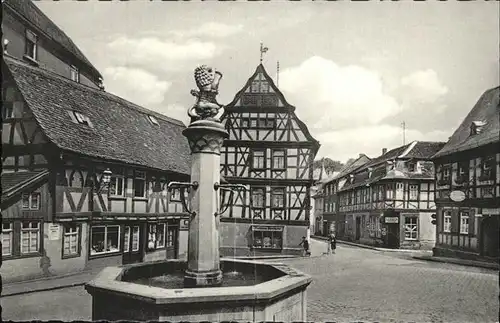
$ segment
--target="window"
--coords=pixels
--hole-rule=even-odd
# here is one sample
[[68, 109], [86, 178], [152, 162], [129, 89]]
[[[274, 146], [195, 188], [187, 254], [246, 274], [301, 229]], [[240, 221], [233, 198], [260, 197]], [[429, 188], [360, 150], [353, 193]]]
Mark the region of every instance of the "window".
[[2, 117], [4, 120], [8, 119], [13, 118], [13, 107], [12, 102], [8, 102], [4, 101], [2, 105]]
[[443, 216], [443, 232], [451, 232], [451, 222], [452, 224], [451, 216], [451, 211], [449, 210], [445, 210]]
[[126, 226], [125, 228], [124, 237], [124, 252], [129, 252], [130, 250], [130, 243], [132, 243], [132, 251], [134, 252], [139, 250], [139, 226], [134, 226], [132, 229], [132, 242], [131, 240], [130, 242], [131, 238], [130, 232], [131, 228], [130, 226]]
[[405, 217], [405, 225], [404, 229], [405, 233], [405, 240], [417, 240], [418, 226], [418, 218], [416, 217]]
[[251, 119], [250, 122], [250, 127], [253, 128], [257, 128], [257, 119]]
[[478, 178], [481, 180], [489, 180], [494, 179], [495, 175], [495, 156], [491, 156], [484, 158], [482, 162], [481, 176]]
[[38, 59], [37, 58], [37, 36], [32, 32], [28, 30], [26, 30], [25, 45], [25, 55], [30, 58], [34, 60]]
[[273, 169], [284, 169], [285, 167], [285, 151], [281, 150], [273, 150], [272, 155], [272, 161]]
[[266, 249], [282, 249], [283, 227], [267, 226], [252, 226], [253, 238], [253, 248]]
[[253, 81], [251, 85], [251, 91], [252, 93], [256, 93], [259, 92], [259, 88], [260, 82], [258, 81]]
[[21, 221], [21, 254], [39, 253], [40, 245], [40, 222]]
[[251, 203], [253, 208], [264, 208], [265, 206], [265, 190], [262, 188], [253, 188], [252, 191], [252, 203]]
[[71, 187], [78, 188], [82, 188], [84, 184], [83, 177], [82, 173], [78, 170], [73, 170], [71, 174], [70, 173], [69, 186]]
[[402, 191], [404, 186], [403, 183], [397, 183], [396, 186], [396, 190], [401, 191]]
[[69, 224], [64, 224], [63, 229], [63, 256], [78, 256], [80, 253], [80, 248], [79, 244], [80, 240], [80, 227], [75, 223], [71, 223]]
[[170, 201], [173, 202], [180, 202], [181, 200], [181, 192], [180, 188], [176, 188], [171, 190]]
[[469, 213], [467, 212], [461, 212], [460, 215], [460, 234], [468, 234], [469, 232]]
[[134, 197], [145, 197], [146, 195], [146, 176], [145, 172], [141, 171], [137, 171], [135, 172], [134, 185]]
[[260, 85], [260, 91], [263, 93], [268, 93], [269, 91], [269, 83], [266, 81], [261, 81], [260, 83], [261, 87]]
[[98, 255], [102, 254], [120, 252], [120, 225], [103, 225], [101, 226], [91, 226], [91, 250], [90, 255]]
[[157, 120], [154, 116], [150, 115], [148, 115], [148, 118], [151, 123], [158, 126], [159, 124]]
[[467, 161], [465, 162], [461, 162], [458, 164], [457, 175], [456, 183], [459, 184], [461, 184], [469, 180], [469, 162]]
[[166, 226], [165, 222], [160, 224], [149, 224], [148, 227], [148, 249], [151, 250], [160, 249], [165, 247], [165, 236]]
[[449, 165], [446, 165], [445, 167], [444, 165], [441, 171], [441, 178], [439, 182], [437, 183], [440, 185], [444, 185], [448, 184], [448, 183], [450, 179], [450, 169]]
[[418, 198], [418, 185], [409, 185], [409, 199], [412, 200], [417, 200]]
[[250, 119], [242, 119], [241, 122], [241, 127], [244, 128], [249, 128], [250, 124]]
[[74, 116], [79, 124], [86, 125], [90, 125], [88, 117], [79, 112], [73, 111]]
[[6, 222], [2, 223], [2, 256], [8, 256], [12, 255], [13, 251], [13, 223], [4, 223]]
[[254, 169], [265, 169], [265, 151], [263, 150], [257, 150], [253, 151], [253, 161], [252, 165]]
[[175, 235], [175, 230], [172, 228], [168, 228], [167, 233], [167, 239], [166, 243], [167, 247], [173, 247], [175, 243], [174, 237]]
[[27, 194], [23, 194], [22, 197], [22, 209], [25, 210], [39, 210], [40, 208], [40, 193], [35, 192], [33, 193]]
[[386, 199], [393, 199], [394, 195], [394, 185], [392, 184], [387, 184], [386, 187]]
[[124, 188], [125, 183], [125, 179], [123, 175], [123, 170], [119, 170], [116, 174], [113, 174], [110, 180], [109, 188], [111, 197], [112, 196], [119, 196], [123, 197], [125, 189]]
[[416, 168], [416, 164], [413, 162], [409, 162], [408, 165], [408, 171], [411, 172], [415, 172]]
[[271, 194], [271, 207], [274, 208], [284, 208], [285, 200], [285, 189], [283, 188], [273, 188]]
[[70, 68], [70, 76], [71, 80], [76, 81], [74, 82], [79, 82], [79, 71], [77, 67], [72, 65]]

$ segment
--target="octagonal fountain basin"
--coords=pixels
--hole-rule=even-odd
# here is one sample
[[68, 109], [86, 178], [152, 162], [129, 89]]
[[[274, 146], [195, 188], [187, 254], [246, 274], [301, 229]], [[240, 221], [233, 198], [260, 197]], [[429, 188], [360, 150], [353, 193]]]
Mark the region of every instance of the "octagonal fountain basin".
[[221, 268], [223, 272], [223, 283], [220, 287], [184, 288], [184, 271], [187, 266], [185, 262], [173, 260], [150, 262], [114, 267], [107, 267], [98, 274], [95, 279], [86, 284], [85, 288], [92, 298], [92, 320], [130, 320], [143, 321], [147, 320], [176, 322], [181, 321], [306, 321], [306, 289], [312, 280], [309, 276], [283, 264], [231, 259], [221, 259]]

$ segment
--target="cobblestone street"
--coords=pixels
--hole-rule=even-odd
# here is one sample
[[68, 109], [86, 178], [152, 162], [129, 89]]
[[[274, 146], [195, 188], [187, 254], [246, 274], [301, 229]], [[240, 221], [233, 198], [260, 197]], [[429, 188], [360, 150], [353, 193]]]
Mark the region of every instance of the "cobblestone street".
[[[358, 320], [388, 322], [498, 322], [498, 275], [497, 271], [448, 264], [418, 261], [403, 253], [382, 252], [343, 245], [339, 245], [336, 255], [319, 256], [326, 248], [324, 242], [312, 241], [313, 257], [279, 261], [292, 264], [296, 268], [310, 274], [314, 279], [308, 290], [308, 321], [333, 321], [346, 322]], [[91, 301], [83, 286], [1, 298], [3, 320], [47, 320], [51, 319], [68, 320], [91, 320]]]

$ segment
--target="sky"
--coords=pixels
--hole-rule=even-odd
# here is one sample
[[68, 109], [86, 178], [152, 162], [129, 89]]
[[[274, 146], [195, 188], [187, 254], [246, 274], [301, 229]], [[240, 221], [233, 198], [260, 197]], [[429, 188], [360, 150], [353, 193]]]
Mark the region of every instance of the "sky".
[[68, 1], [39, 1], [36, 5], [72, 39], [103, 76], [106, 90], [147, 108], [188, 123], [187, 110], [195, 102], [189, 91], [196, 88], [192, 72], [197, 65], [206, 64], [222, 72], [218, 100], [222, 104], [229, 103], [254, 72], [259, 63], [261, 42], [270, 49], [264, 54], [263, 65], [276, 82], [278, 60], [280, 68], [278, 86], [321, 147], [316, 158], [326, 157], [344, 162], [363, 153], [373, 158], [379, 156], [383, 148], [392, 149], [414, 140], [446, 142], [485, 90], [499, 86], [499, 21], [500, 1], [446, 2], [304, 2], [215, 2], [210, 1], [168, 2], [135, 0], [126, 2]]

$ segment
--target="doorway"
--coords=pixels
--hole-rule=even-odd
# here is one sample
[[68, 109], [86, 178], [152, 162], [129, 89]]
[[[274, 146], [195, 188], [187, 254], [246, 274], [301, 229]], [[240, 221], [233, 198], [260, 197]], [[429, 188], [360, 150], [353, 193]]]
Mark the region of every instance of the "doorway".
[[136, 223], [131, 224], [124, 224], [124, 241], [122, 263], [124, 264], [137, 263], [143, 261], [144, 248], [144, 229], [142, 224]]
[[361, 217], [356, 217], [356, 225], [355, 240], [358, 241], [360, 240], [361, 236]]
[[392, 248], [396, 249], [399, 248], [399, 223], [389, 223], [391, 224], [386, 224], [387, 228], [387, 244], [388, 248]]
[[496, 258], [500, 257], [500, 225], [499, 216], [492, 215], [494, 216], [489, 216], [483, 217], [481, 225], [481, 254], [486, 257]]
[[325, 221], [324, 219], [323, 224], [323, 230], [322, 235], [324, 236], [328, 236], [329, 232], [329, 224], [326, 219]]
[[166, 243], [166, 258], [169, 259], [177, 259], [178, 257], [178, 238], [179, 226], [177, 225], [172, 225], [168, 224], [167, 226]]

